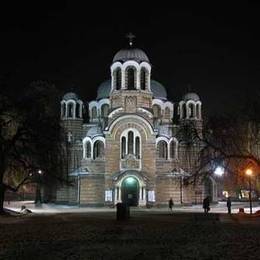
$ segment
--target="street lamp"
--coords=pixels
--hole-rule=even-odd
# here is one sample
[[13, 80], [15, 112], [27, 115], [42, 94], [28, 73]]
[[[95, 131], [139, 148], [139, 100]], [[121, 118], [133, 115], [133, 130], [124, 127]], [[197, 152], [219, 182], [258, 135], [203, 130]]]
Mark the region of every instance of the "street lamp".
[[215, 168], [214, 174], [218, 176], [218, 177], [222, 177], [224, 173], [224, 168], [220, 166], [219, 166]]
[[222, 199], [223, 193], [223, 180], [224, 182], [223, 177], [225, 172], [225, 168], [222, 166], [217, 166], [214, 170], [214, 175], [217, 177], [215, 178], [217, 182], [217, 199], [220, 200]]
[[245, 171], [246, 174], [249, 178], [249, 196], [250, 210], [250, 214], [252, 214], [252, 197], [251, 193], [252, 195], [252, 191], [251, 176], [253, 175], [253, 171], [250, 169], [246, 169], [246, 173]]

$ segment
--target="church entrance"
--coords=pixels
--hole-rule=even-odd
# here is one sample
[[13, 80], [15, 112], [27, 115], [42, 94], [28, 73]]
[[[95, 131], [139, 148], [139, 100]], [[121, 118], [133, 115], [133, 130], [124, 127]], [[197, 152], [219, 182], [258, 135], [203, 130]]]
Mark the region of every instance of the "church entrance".
[[132, 177], [128, 177], [123, 180], [121, 188], [122, 200], [123, 203], [126, 203], [130, 206], [136, 206], [138, 205], [139, 197], [139, 184], [137, 179], [131, 176]]

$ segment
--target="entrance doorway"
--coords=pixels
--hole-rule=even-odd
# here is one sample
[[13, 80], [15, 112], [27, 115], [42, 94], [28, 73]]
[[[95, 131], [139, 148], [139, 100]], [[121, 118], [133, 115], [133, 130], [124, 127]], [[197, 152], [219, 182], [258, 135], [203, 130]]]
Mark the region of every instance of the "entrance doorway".
[[139, 197], [139, 184], [136, 178], [132, 177], [128, 177], [122, 182], [121, 191], [122, 197], [122, 201], [123, 203], [127, 203], [130, 206], [136, 206], [138, 205]]

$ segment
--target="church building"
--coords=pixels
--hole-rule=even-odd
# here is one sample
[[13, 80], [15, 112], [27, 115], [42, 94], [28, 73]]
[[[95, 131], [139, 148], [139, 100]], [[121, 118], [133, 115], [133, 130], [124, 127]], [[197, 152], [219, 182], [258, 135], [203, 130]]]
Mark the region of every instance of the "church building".
[[[68, 160], [68, 177], [75, 185], [63, 186], [58, 188], [56, 198], [58, 203], [78, 204], [84, 206], [112, 206], [120, 202], [125, 202], [133, 206], [153, 206], [166, 205], [171, 197], [175, 204], [187, 204], [200, 203], [206, 195], [210, 195], [212, 199], [216, 200], [216, 184], [211, 178], [206, 181], [200, 181], [195, 184], [185, 185], [185, 179], [192, 174], [193, 165], [197, 159], [201, 146], [197, 145], [191, 149], [181, 137], [180, 130], [183, 125], [192, 122], [200, 132], [202, 128], [202, 103], [199, 96], [195, 93], [186, 93], [179, 102], [168, 101], [166, 88], [160, 83], [152, 79], [152, 68], [149, 58], [143, 50], [133, 47], [130, 39], [129, 47], [118, 51], [114, 56], [110, 67], [111, 77], [98, 87], [96, 99], [87, 103], [74, 93], [66, 93], [61, 101], [61, 121], [67, 134]], [[83, 120], [84, 108], [89, 120]]]

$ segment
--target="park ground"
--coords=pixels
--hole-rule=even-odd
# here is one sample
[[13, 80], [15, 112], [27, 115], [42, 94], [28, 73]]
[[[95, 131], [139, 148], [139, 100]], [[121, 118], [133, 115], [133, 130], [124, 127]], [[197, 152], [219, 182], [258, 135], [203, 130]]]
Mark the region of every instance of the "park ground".
[[[231, 216], [225, 213], [215, 213], [222, 210], [221, 205], [216, 205], [208, 216], [201, 212], [201, 206], [192, 210], [192, 207], [176, 208], [172, 214], [167, 208], [157, 209], [145, 209], [131, 208], [130, 219], [123, 221], [116, 221], [116, 209], [108, 209], [102, 208], [98, 209], [67, 207], [44, 205], [35, 211], [32, 204], [27, 203], [28, 208], [31, 208], [34, 213], [28, 215], [4, 216], [0, 217], [0, 259], [260, 259], [260, 217], [251, 217], [247, 214], [242, 215], [234, 212]], [[18, 203], [9, 206], [14, 208], [19, 207]]]

